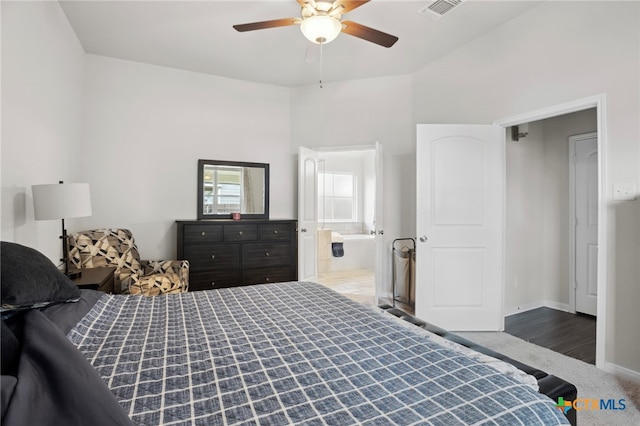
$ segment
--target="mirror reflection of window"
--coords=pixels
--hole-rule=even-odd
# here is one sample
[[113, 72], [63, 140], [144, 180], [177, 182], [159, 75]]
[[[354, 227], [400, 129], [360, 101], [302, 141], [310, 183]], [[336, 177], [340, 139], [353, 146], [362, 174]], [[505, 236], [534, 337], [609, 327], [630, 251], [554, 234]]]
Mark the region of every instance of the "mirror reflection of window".
[[243, 168], [237, 167], [205, 166], [204, 175], [204, 201], [203, 205], [205, 214], [209, 214], [213, 213], [222, 214], [237, 212], [241, 212], [241, 203], [243, 196]]

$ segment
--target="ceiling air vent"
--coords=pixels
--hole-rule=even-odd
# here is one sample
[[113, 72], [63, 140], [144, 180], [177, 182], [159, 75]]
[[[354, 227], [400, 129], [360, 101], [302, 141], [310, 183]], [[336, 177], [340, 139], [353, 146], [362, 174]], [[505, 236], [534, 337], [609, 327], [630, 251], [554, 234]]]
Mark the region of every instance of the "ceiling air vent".
[[428, 14], [432, 16], [437, 18], [441, 18], [441, 17], [455, 8], [466, 0], [436, 0], [418, 11], [419, 14], [426, 15]]

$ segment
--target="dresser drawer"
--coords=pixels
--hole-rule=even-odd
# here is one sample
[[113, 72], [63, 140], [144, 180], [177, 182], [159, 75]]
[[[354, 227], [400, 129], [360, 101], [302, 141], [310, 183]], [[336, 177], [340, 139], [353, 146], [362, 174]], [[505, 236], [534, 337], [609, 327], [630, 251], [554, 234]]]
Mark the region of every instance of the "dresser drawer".
[[257, 239], [257, 225], [253, 224], [236, 224], [232, 225], [224, 225], [224, 241], [252, 241]]
[[292, 226], [285, 224], [260, 224], [258, 230], [259, 239], [269, 241], [290, 241], [291, 235]]
[[223, 269], [225, 270], [214, 271], [190, 272], [189, 281], [189, 290], [192, 291], [229, 287], [241, 285], [241, 271], [238, 269]]
[[233, 269], [240, 268], [240, 244], [221, 244], [196, 245], [188, 246], [184, 249], [184, 256], [190, 263], [190, 270], [201, 270], [206, 269], [210, 270], [223, 269]]
[[292, 262], [291, 255], [291, 245], [286, 243], [247, 243], [242, 246], [242, 261], [243, 267], [249, 268], [258, 267], [265, 267], [279, 265], [288, 265]]
[[222, 241], [223, 235], [223, 229], [222, 225], [197, 224], [199, 225], [184, 225], [183, 232], [185, 245], [194, 244], [206, 244], [206, 243]]
[[246, 269], [242, 270], [242, 283], [246, 285], [268, 283], [282, 282], [295, 280], [295, 277], [293, 277], [292, 268], [288, 266], [283, 266], [277, 267]]

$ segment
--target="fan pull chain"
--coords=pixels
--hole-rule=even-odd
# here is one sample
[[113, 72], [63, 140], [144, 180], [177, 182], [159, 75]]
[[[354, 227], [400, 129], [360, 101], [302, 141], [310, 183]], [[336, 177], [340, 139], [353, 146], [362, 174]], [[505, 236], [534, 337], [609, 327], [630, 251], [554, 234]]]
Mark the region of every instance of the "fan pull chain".
[[324, 44], [321, 40], [320, 45], [320, 72], [319, 87], [322, 88], [323, 88], [323, 84], [322, 80], [323, 76], [323, 44]]

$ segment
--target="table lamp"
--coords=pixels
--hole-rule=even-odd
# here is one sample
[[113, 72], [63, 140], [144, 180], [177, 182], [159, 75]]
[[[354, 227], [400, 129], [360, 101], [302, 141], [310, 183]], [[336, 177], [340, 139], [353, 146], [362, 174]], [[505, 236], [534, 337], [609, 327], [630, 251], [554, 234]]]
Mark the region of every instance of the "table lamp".
[[63, 254], [64, 271], [67, 276], [77, 275], [75, 274], [70, 274], [69, 268], [67, 232], [65, 228], [65, 218], [73, 218], [90, 216], [92, 214], [89, 188], [89, 184], [85, 183], [64, 183], [60, 180], [59, 184], [51, 184], [33, 185], [32, 189], [34, 204], [34, 215], [36, 220], [49, 220], [60, 219], [62, 222], [62, 236], [61, 234]]

